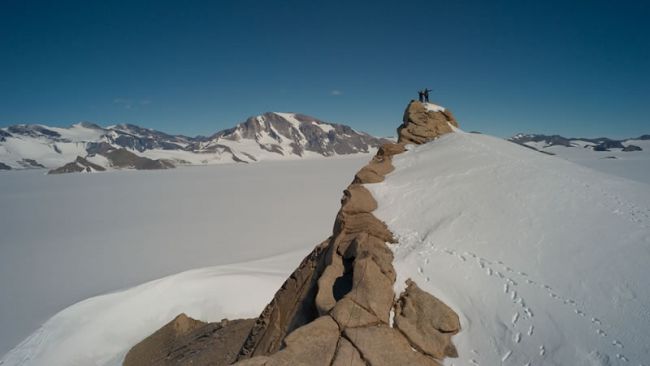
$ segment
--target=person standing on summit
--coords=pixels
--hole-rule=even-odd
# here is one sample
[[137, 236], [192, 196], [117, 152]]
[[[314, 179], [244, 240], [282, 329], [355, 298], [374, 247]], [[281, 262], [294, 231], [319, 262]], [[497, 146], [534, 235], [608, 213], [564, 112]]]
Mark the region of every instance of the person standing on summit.
[[429, 103], [429, 92], [433, 90], [426, 88], [425, 89], [423, 93], [424, 97], [424, 101], [427, 103]]
[[424, 91], [420, 90], [418, 92], [419, 100], [422, 104], [424, 101]]

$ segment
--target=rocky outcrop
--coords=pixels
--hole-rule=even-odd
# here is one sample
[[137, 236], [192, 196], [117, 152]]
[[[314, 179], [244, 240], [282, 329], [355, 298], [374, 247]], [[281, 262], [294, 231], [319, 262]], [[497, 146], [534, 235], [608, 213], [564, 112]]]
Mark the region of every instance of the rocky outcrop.
[[628, 145], [624, 147], [622, 151], [626, 152], [637, 151], [642, 151], [642, 148], [636, 145]]
[[395, 327], [404, 334], [414, 348], [427, 355], [439, 359], [458, 356], [457, 350], [451, 341], [451, 337], [460, 331], [460, 322], [456, 313], [444, 303], [428, 293], [421, 290], [414, 281], [408, 280], [406, 289], [401, 295], [395, 306]]
[[105, 168], [96, 164], [90, 162], [82, 157], [78, 156], [76, 160], [63, 166], [49, 171], [48, 174], [60, 174], [78, 172], [86, 172], [105, 171]]
[[[428, 111], [420, 102], [411, 102], [407, 108], [399, 143], [388, 143], [380, 147], [375, 157], [357, 173], [344, 193], [334, 225], [332, 236], [315, 248], [285, 282], [257, 319], [239, 352], [235, 364], [241, 366], [270, 365], [439, 365], [443, 357], [456, 357], [456, 350], [451, 341], [451, 336], [460, 330], [458, 316], [448, 307], [434, 297], [422, 291], [411, 280], [406, 290], [396, 301], [393, 288], [396, 278], [392, 252], [386, 243], [398, 244], [387, 226], [372, 214], [378, 204], [364, 185], [380, 182], [393, 170], [392, 157], [405, 151], [405, 144], [431, 140], [444, 133], [453, 131], [449, 125], [456, 125], [450, 112]], [[391, 312], [395, 313], [395, 324], [391, 324]], [[416, 124], [427, 128], [412, 128]]]
[[10, 166], [0, 162], [0, 170], [11, 170], [12, 168]]
[[205, 323], [188, 317], [184, 314], [180, 314], [173, 320], [135, 346], [127, 353], [123, 365], [128, 366], [153, 365], [162, 366], [204, 365], [219, 366], [229, 365], [234, 361], [245, 338], [254, 323], [254, 319], [238, 320], [232, 321], [224, 320], [214, 323]]
[[398, 129], [398, 142], [420, 144], [425, 143], [443, 134], [454, 131], [452, 127], [458, 127], [458, 124], [450, 111], [438, 106], [427, 103], [421, 103], [417, 101], [411, 101], [404, 114], [403, 123]]

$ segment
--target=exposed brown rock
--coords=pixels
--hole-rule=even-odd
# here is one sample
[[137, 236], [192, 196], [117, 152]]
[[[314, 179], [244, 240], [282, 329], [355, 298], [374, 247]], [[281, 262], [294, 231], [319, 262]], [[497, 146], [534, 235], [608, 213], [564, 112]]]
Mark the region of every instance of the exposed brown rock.
[[336, 356], [331, 366], [366, 366], [366, 364], [361, 357], [359, 353], [353, 345], [345, 338], [341, 338], [337, 349]]
[[289, 334], [284, 341], [286, 347], [270, 356], [264, 356], [259, 360], [251, 359], [246, 361], [260, 362], [264, 363], [235, 363], [239, 366], [244, 365], [254, 365], [279, 366], [289, 365], [304, 366], [329, 366], [332, 362], [337, 348], [340, 332], [338, 325], [330, 316], [323, 316]]
[[254, 322], [254, 319], [229, 321], [225, 320], [215, 323], [205, 323], [188, 317], [184, 314], [180, 314], [173, 320], [132, 348], [127, 354], [123, 364], [127, 366], [167, 366], [200, 365], [223, 366], [231, 364], [235, 358]]
[[395, 306], [394, 326], [401, 331], [415, 348], [422, 352], [438, 359], [442, 359], [446, 357], [457, 357], [458, 353], [451, 340], [452, 336], [460, 331], [460, 324], [458, 315], [450, 308], [438, 299], [426, 292], [421, 290], [413, 281], [408, 280], [406, 290], [402, 293]]
[[404, 336], [398, 331], [385, 325], [355, 328], [347, 328], [344, 332], [345, 336], [360, 353], [361, 357], [372, 366], [418, 365], [419, 366], [439, 366], [440, 364], [433, 359], [414, 350]]
[[389, 315], [394, 301], [393, 283], [390, 279], [382, 274], [380, 268], [371, 257], [367, 256], [362, 258], [357, 258], [354, 263], [354, 268], [353, 289], [346, 296], [373, 314], [383, 322], [387, 324], [389, 321]]
[[299, 266], [284, 283], [260, 315], [241, 349], [238, 359], [242, 360], [253, 356], [273, 354], [279, 350], [285, 337], [295, 329], [310, 322], [319, 316], [315, 303], [315, 298], [317, 290], [317, 282], [325, 266], [325, 254], [331, 240], [327, 240], [319, 245], [303, 260]]
[[342, 200], [342, 204], [341, 211], [348, 214], [368, 213], [374, 211], [377, 207], [377, 203], [374, 199], [371, 194], [366, 188], [359, 184], [351, 184], [344, 192], [344, 196]]
[[424, 105], [417, 101], [411, 101], [404, 114], [403, 123], [397, 130], [399, 138], [397, 143], [406, 143], [422, 144], [434, 139], [439, 136], [453, 131], [451, 126], [459, 127], [457, 123], [450, 111], [428, 111]]
[[331, 312], [330, 315], [339, 325], [342, 329], [350, 327], [356, 327], [372, 325], [376, 325], [380, 323], [379, 318], [353, 301], [349, 296], [335, 303], [336, 305]]

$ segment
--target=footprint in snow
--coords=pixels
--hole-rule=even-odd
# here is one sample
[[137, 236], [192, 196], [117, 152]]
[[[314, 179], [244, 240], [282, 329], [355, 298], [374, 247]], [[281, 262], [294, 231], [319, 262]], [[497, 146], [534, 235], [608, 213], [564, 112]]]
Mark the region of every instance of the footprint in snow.
[[582, 311], [578, 309], [574, 309], [574, 311], [577, 315], [581, 316], [585, 316], [585, 313]]
[[527, 335], [530, 336], [532, 336], [534, 331], [534, 326], [532, 325], [530, 325], [528, 329]]
[[524, 307], [524, 310], [523, 310], [529, 318], [532, 318], [533, 317], [533, 313], [531, 309], [527, 307]]
[[619, 360], [626, 362], [630, 361], [628, 360], [630, 359], [627, 359], [624, 355], [620, 354], [617, 353], [616, 356]]
[[539, 354], [540, 356], [544, 356], [546, 351], [545, 347], [546, 346], [542, 345], [539, 348]]
[[606, 332], [602, 331], [604, 330], [598, 329], [596, 330], [597, 334], [603, 337], [605, 337], [607, 335]]
[[501, 361], [504, 362], [511, 356], [512, 352], [511, 350], [508, 350], [502, 357]]
[[597, 318], [593, 317], [595, 318], [591, 318], [591, 322], [598, 325], [601, 325], [601, 321]]
[[514, 335], [513, 340], [513, 342], [518, 344], [519, 343], [521, 342], [521, 334], [522, 333], [518, 332]]
[[619, 348], [623, 348], [623, 345], [620, 341], [616, 340], [615, 340], [611, 343], [615, 346]]
[[516, 312], [513, 316], [511, 322], [514, 326], [516, 324], [520, 316], [519, 312]]

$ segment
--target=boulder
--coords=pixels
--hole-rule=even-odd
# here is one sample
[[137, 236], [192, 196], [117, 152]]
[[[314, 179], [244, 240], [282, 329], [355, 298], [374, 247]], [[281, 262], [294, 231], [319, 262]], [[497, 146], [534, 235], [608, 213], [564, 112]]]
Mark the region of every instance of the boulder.
[[413, 349], [404, 336], [398, 331], [385, 325], [368, 327], [354, 328], [345, 328], [344, 335], [359, 352], [361, 356], [369, 365], [374, 366], [415, 365], [422, 366], [440, 366], [440, 364], [432, 358], [424, 355]]
[[427, 105], [417, 101], [412, 101], [407, 107], [404, 114], [403, 123], [397, 130], [398, 136], [398, 143], [406, 144], [410, 143], [417, 144], [422, 144], [432, 140], [445, 133], [453, 132], [452, 126], [457, 127], [459, 126], [450, 111], [438, 108], [427, 108]]
[[395, 327], [400, 330], [414, 347], [420, 351], [437, 359], [443, 359], [447, 357], [457, 357], [458, 353], [450, 338], [460, 331], [460, 323], [458, 315], [444, 303], [435, 297], [419, 288], [415, 282], [407, 279], [407, 287], [396, 302], [394, 319]]
[[231, 364], [235, 359], [242, 345], [254, 322], [254, 319], [236, 320], [232, 321], [224, 320], [214, 323], [205, 323], [188, 317], [184, 314], [180, 314], [173, 320], [132, 348], [125, 357], [123, 365], [128, 366], [167, 366], [202, 365], [223, 366]]

